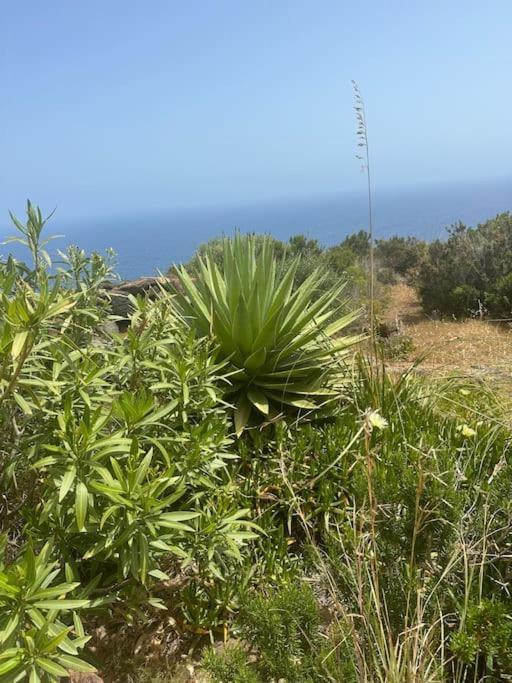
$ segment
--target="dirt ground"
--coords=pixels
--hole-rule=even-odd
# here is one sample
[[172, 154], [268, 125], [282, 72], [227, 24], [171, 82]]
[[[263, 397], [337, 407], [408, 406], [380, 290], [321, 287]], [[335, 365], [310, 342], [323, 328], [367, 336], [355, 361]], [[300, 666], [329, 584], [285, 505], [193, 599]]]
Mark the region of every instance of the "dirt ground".
[[512, 326], [477, 320], [433, 320], [424, 315], [413, 288], [405, 284], [398, 284], [391, 287], [386, 308], [382, 316], [385, 321], [392, 322], [399, 321], [403, 333], [411, 337], [415, 348], [405, 362], [409, 362], [419, 355], [427, 354], [421, 366], [424, 371], [429, 371], [437, 375], [446, 375], [461, 374], [484, 378], [494, 379], [507, 383], [512, 383]]

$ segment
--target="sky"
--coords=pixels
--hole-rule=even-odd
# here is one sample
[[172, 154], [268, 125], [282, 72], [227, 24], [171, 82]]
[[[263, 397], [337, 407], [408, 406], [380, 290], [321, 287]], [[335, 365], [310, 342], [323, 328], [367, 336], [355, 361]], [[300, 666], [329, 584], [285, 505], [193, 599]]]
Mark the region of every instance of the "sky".
[[377, 189], [512, 176], [512, 45], [510, 38], [512, 7], [510, 0], [350, 0], [135, 0], [2, 0], [0, 7], [0, 152], [0, 216], [10, 208], [20, 212], [26, 197], [75, 219], [175, 208], [255, 202], [291, 197], [311, 197], [362, 190], [364, 182], [357, 159], [351, 78], [358, 82], [366, 102], [373, 180]]

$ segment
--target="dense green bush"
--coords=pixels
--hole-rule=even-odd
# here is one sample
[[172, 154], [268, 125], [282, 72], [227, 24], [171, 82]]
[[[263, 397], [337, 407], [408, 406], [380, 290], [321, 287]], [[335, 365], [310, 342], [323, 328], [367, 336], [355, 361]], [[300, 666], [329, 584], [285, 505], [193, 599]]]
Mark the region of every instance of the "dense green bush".
[[396, 236], [386, 239], [381, 239], [376, 241], [376, 258], [379, 264], [379, 269], [388, 271], [409, 279], [413, 279], [427, 254], [428, 247], [427, 243], [414, 237], [403, 237]]
[[497, 679], [507, 680], [510, 676], [512, 671], [512, 607], [509, 600], [506, 604], [500, 601], [484, 599], [479, 604], [472, 604], [468, 606], [466, 618], [460, 630], [451, 637], [450, 644], [451, 650], [461, 661], [474, 668], [476, 676], [487, 673]]
[[[245, 511], [231, 495], [227, 467], [231, 454], [228, 421], [220, 400], [225, 371], [215, 363], [209, 342], [197, 339], [174, 309], [170, 295], [164, 293], [154, 301], [134, 300], [131, 327], [125, 335], [109, 332], [107, 303], [100, 287], [110, 268], [98, 255], [88, 258], [77, 250], [69, 251], [60, 269], [52, 271], [40, 235], [45, 222], [40, 213], [29, 204], [27, 224], [16, 221], [33, 256], [33, 267], [10, 258], [0, 266], [0, 398], [1, 527], [6, 543], [7, 568], [0, 598], [3, 652], [0, 667], [15, 680], [24, 680], [27, 670], [34, 681], [62, 677], [64, 661], [70, 669], [88, 668], [73, 657], [86, 641], [76, 610], [104, 610], [107, 621], [109, 609], [120, 610], [128, 617], [150, 607], [165, 607], [165, 600], [153, 590], [181, 572], [190, 591], [210, 596], [200, 616], [207, 629], [226, 620], [233, 592], [218, 600], [215, 588], [240, 567], [243, 547], [256, 536]], [[36, 608], [63, 609], [63, 616], [38, 614], [35, 610], [12, 615], [9, 599], [19, 577], [19, 596], [36, 594]], [[68, 604], [66, 595], [82, 585], [78, 601]], [[176, 607], [183, 617], [194, 611], [184, 600]], [[49, 584], [62, 572], [68, 581], [54, 588]], [[73, 646], [68, 636], [74, 633], [78, 639]], [[37, 561], [44, 567], [38, 575]], [[42, 629], [37, 638], [32, 629]]]
[[473, 228], [469, 228], [460, 223], [449, 229], [447, 241], [434, 241], [428, 247], [428, 253], [420, 267], [417, 281], [418, 291], [424, 308], [428, 313], [436, 310], [441, 313], [463, 317], [485, 313], [495, 317], [510, 317], [512, 313], [511, 283], [512, 263], [512, 215], [504, 213]]
[[[203, 665], [216, 683], [254, 683], [275, 680], [285, 680], [291, 683], [315, 683], [326, 679], [322, 660], [328, 654], [323, 646], [320, 631], [320, 613], [312, 590], [305, 584], [299, 583], [247, 597], [240, 613], [241, 632], [248, 649], [234, 648], [226, 649], [220, 653], [208, 651], [203, 660]], [[249, 662], [249, 651], [255, 654], [253, 663]]]
[[[345, 283], [343, 295], [338, 302], [332, 302], [343, 306], [349, 301], [354, 308], [362, 304], [366, 295], [364, 271], [353, 251], [347, 250], [348, 258], [346, 263], [337, 262], [331, 258], [331, 251], [322, 247], [317, 240], [309, 238], [301, 234], [294, 235], [286, 243], [274, 238], [270, 235], [257, 235], [253, 235], [255, 247], [255, 254], [258, 258], [264, 243], [270, 243], [277, 265], [277, 270], [279, 277], [293, 265], [295, 269], [294, 288], [298, 287], [315, 271], [322, 271], [323, 278], [315, 283], [318, 295], [333, 290], [342, 283]], [[223, 268], [224, 254], [224, 239], [214, 239], [200, 246], [194, 256], [186, 265], [187, 272], [193, 277], [200, 275], [200, 259], [204, 259], [208, 255], [216, 263], [219, 268]], [[170, 272], [175, 272], [173, 267]]]

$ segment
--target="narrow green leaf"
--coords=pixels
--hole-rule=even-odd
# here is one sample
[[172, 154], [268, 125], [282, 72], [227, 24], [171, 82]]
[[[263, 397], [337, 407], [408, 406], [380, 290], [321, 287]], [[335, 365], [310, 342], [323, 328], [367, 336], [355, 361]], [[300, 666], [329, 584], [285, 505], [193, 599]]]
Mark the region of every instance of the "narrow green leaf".
[[83, 482], [79, 482], [76, 487], [75, 506], [75, 510], [76, 520], [79, 531], [85, 531], [85, 523], [87, 514], [88, 500], [88, 490], [86, 486]]
[[260, 369], [264, 364], [267, 356], [267, 352], [265, 347], [261, 347], [252, 353], [247, 359], [244, 364], [245, 369], [250, 373]]
[[65, 628], [47, 642], [42, 649], [42, 652], [49, 653], [56, 649], [64, 640], [70, 631], [72, 630], [70, 627]]
[[168, 580], [170, 579], [169, 575], [158, 569], [154, 569], [154, 570], [149, 571], [149, 575], [155, 578], [162, 580]]
[[21, 663], [21, 655], [16, 655], [14, 658], [8, 659], [2, 663], [0, 661], [0, 676], [3, 676], [11, 672], [17, 668]]
[[17, 613], [13, 614], [2, 631], [0, 631], [0, 643], [6, 642], [18, 626], [20, 619], [19, 612], [15, 612]]
[[33, 415], [33, 411], [31, 406], [25, 398], [18, 392], [13, 393], [13, 397], [16, 402], [19, 406], [25, 415]]
[[45, 657], [37, 657], [36, 662], [40, 667], [53, 676], [68, 677], [68, 671], [61, 665], [56, 662], [49, 659]]
[[76, 475], [76, 467], [73, 465], [67, 469], [62, 479], [59, 494], [59, 503], [64, 499], [71, 487], [75, 479]]
[[23, 330], [25, 331], [18, 332], [15, 336], [13, 340], [11, 349], [11, 353], [13, 360], [16, 360], [23, 350], [28, 336], [28, 330]]
[[89, 600], [85, 599], [64, 599], [60, 600], [44, 600], [34, 603], [34, 607], [41, 609], [66, 611], [83, 608], [89, 606]]
[[37, 671], [37, 669], [34, 665], [31, 669], [29, 680], [29, 683], [40, 683], [41, 680]]
[[58, 661], [70, 671], [73, 671], [87, 673], [93, 673], [98, 670], [92, 665], [77, 657], [72, 656], [64, 654], [58, 656]]

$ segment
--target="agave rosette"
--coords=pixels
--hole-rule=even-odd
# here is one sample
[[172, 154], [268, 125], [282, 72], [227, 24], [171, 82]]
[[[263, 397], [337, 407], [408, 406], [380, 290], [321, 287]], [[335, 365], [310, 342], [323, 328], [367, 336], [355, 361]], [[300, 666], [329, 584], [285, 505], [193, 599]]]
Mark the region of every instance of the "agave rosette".
[[323, 274], [317, 269], [295, 289], [294, 281], [298, 260], [283, 270], [277, 262], [269, 239], [264, 240], [257, 250], [254, 236], [237, 234], [234, 239], [224, 239], [222, 267], [217, 266], [210, 254], [199, 260], [199, 271], [196, 278], [192, 278], [184, 267], [177, 269], [183, 291], [178, 298], [178, 306], [200, 335], [213, 337], [218, 344], [220, 357], [228, 360], [231, 367], [229, 397], [235, 408], [235, 429], [238, 435], [251, 423], [272, 418], [281, 413], [292, 410], [305, 412], [316, 411], [339, 396], [344, 376], [341, 361], [350, 348], [362, 338], [358, 335], [340, 337], [339, 333], [358, 317], [359, 312], [353, 312], [333, 320], [340, 307], [339, 299], [344, 283], [321, 293]]

